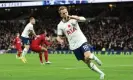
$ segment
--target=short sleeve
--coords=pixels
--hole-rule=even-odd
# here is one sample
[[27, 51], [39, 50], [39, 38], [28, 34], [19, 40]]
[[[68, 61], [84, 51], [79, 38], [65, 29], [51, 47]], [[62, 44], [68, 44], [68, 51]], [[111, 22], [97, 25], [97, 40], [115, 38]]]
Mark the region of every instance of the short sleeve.
[[29, 30], [34, 30], [33, 27], [33, 25], [29, 25]]
[[72, 24], [77, 24], [79, 22], [77, 20], [73, 19], [72, 20]]

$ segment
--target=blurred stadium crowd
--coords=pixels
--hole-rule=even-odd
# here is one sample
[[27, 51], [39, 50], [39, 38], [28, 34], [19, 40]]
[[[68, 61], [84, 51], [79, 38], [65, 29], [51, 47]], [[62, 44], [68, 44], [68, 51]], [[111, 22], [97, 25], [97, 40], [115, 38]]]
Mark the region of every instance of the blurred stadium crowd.
[[[73, 7], [70, 11], [71, 14], [80, 15], [86, 16], [87, 20], [85, 23], [79, 23], [81, 29], [87, 38], [90, 45], [91, 44], [95, 50], [133, 50], [133, 39], [132, 41], [133, 33], [133, 26], [132, 28], [133, 22], [133, 18], [132, 13], [133, 15], [133, 10], [132, 8], [128, 9], [113, 9], [111, 8], [99, 10], [95, 11], [95, 9], [88, 10], [88, 8], [85, 9], [81, 8], [78, 7], [78, 8]], [[43, 28], [47, 29], [49, 37], [50, 36], [52, 36], [53, 45], [49, 48], [52, 50], [66, 50], [70, 49], [68, 48], [69, 46], [66, 39], [63, 40], [65, 40], [65, 44], [64, 45], [60, 45], [55, 39], [57, 31], [56, 30], [58, 22], [59, 24], [60, 19], [58, 14], [56, 10], [54, 8], [53, 12], [48, 11], [52, 14], [47, 13], [47, 11], [44, 15], [38, 8], [35, 11], [31, 10], [30, 16], [35, 16], [36, 19], [35, 30], [38, 35], [41, 29], [42, 30]], [[11, 47], [14, 36], [16, 32], [22, 33], [22, 32], [24, 28], [27, 23], [27, 19], [13, 20], [14, 19], [7, 20], [0, 20], [0, 50], [3, 49], [7, 49]], [[48, 10], [49, 6], [48, 8], [44, 8]], [[131, 9], [132, 9], [132, 11], [129, 11]], [[55, 14], [53, 13], [55, 10]], [[24, 12], [22, 15], [25, 14]], [[45, 10], [44, 11], [45, 13]]]

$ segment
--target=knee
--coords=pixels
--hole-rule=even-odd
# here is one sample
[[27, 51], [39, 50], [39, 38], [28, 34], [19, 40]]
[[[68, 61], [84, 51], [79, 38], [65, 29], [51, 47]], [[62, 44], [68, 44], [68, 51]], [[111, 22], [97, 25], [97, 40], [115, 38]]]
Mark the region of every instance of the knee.
[[91, 53], [89, 52], [91, 51], [88, 51], [84, 53], [84, 56], [85, 60], [90, 60]]
[[86, 56], [84, 58], [87, 62], [89, 59], [90, 61], [89, 56]]
[[91, 51], [90, 53], [89, 51], [85, 53], [84, 56], [85, 63], [88, 65], [90, 64], [91, 60], [90, 55], [91, 57]]
[[90, 63], [90, 59], [89, 56], [85, 56], [84, 60], [86, 64], [89, 64]]

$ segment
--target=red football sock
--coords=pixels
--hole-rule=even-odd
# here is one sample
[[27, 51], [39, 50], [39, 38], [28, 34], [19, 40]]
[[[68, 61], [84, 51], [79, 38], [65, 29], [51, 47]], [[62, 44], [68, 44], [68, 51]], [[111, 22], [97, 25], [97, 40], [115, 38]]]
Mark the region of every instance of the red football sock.
[[48, 51], [45, 51], [44, 53], [44, 57], [46, 62], [48, 61]]
[[20, 57], [22, 52], [18, 52], [17, 56]]
[[43, 63], [42, 57], [42, 53], [39, 53], [40, 62]]

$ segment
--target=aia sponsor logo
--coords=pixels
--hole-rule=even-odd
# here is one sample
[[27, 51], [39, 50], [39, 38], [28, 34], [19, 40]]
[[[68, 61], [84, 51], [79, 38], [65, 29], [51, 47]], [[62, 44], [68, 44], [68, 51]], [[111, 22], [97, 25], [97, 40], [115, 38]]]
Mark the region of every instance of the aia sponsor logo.
[[71, 26], [67, 28], [71, 28], [67, 30], [67, 34], [69, 35], [73, 33], [77, 30], [75, 27], [71, 27]]

